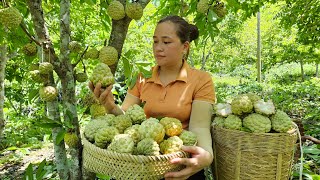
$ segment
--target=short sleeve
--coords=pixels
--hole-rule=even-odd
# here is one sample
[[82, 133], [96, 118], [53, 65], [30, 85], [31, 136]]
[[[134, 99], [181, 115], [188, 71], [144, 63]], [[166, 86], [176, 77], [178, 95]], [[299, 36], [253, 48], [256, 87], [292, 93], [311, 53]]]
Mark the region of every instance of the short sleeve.
[[213, 103], [215, 103], [215, 95], [214, 84], [212, 78], [210, 74], [206, 72], [202, 73], [201, 74], [199, 77], [198, 84], [197, 84], [195, 89], [194, 100], [199, 100], [208, 102]]
[[135, 85], [131, 88], [128, 88], [128, 93], [139, 98], [140, 98], [141, 87], [144, 81], [144, 80], [140, 74], [137, 78]]

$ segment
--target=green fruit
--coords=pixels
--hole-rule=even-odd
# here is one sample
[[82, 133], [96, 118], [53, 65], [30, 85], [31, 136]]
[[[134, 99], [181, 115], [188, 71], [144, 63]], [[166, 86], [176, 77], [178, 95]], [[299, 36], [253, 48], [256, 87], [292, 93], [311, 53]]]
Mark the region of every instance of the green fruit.
[[78, 138], [76, 134], [74, 133], [66, 133], [64, 136], [64, 140], [67, 145], [71, 148], [77, 147], [78, 142]]
[[115, 20], [119, 20], [124, 18], [125, 17], [125, 13], [124, 6], [121, 4], [122, 3], [116, 0], [115, 0], [113, 1], [109, 4], [109, 5], [107, 9], [107, 12], [110, 17]]
[[140, 133], [139, 132], [140, 125], [137, 124], [132, 126], [124, 130], [124, 134], [129, 134], [131, 136], [135, 143], [138, 143], [140, 141], [141, 137]]
[[135, 146], [133, 139], [129, 136], [131, 135], [125, 134], [117, 134], [119, 135], [115, 135], [112, 141], [107, 148], [108, 151], [111, 151], [119, 153], [123, 153], [132, 154], [134, 150], [134, 144]]
[[53, 65], [51, 63], [47, 62], [43, 62], [39, 64], [39, 70], [40, 74], [48, 74], [52, 72], [53, 70]]
[[31, 79], [36, 82], [41, 83], [45, 80], [44, 79], [41, 75], [39, 70], [34, 70], [29, 72], [30, 74]]
[[55, 100], [57, 97], [58, 93], [56, 88], [52, 86], [47, 86], [45, 87], [41, 87], [39, 91], [40, 98], [44, 101], [50, 102]]
[[183, 130], [181, 121], [175, 118], [167, 117], [165, 117], [160, 120], [160, 124], [162, 124], [165, 130], [165, 134], [170, 137], [173, 136], [177, 136], [181, 134], [182, 130]]
[[116, 116], [114, 120], [112, 125], [118, 129], [120, 133], [123, 133], [126, 128], [127, 130], [127, 128], [132, 126], [132, 122], [129, 116], [127, 115], [121, 114], [123, 115], [120, 115]]
[[27, 56], [33, 56], [37, 54], [37, 49], [36, 45], [32, 43], [29, 43], [25, 45], [22, 49], [23, 53]]
[[76, 80], [79, 82], [86, 82], [88, 78], [87, 74], [85, 73], [77, 73], [76, 76]]
[[97, 59], [99, 56], [99, 51], [97, 49], [93, 48], [91, 49], [90, 49], [85, 53], [84, 58], [85, 59]]
[[168, 154], [180, 151], [182, 146], [183, 146], [183, 142], [178, 136], [175, 136], [171, 137], [167, 139], [160, 143], [160, 152], [163, 154]]
[[95, 119], [91, 121], [85, 126], [84, 133], [84, 134], [88, 141], [93, 142], [94, 142], [95, 136], [95, 135], [99, 129], [107, 127], [109, 127], [108, 121], [107, 123], [105, 120], [99, 119]]
[[265, 116], [259, 114], [253, 113], [243, 119], [243, 127], [246, 128], [252, 132], [257, 133], [266, 133], [270, 131], [271, 129], [271, 122], [269, 118]]
[[114, 137], [118, 134], [119, 134], [119, 132], [117, 128], [110, 126], [106, 127], [105, 127], [98, 129], [96, 133], [94, 138], [95, 142], [95, 145], [101, 148], [105, 148], [107, 145], [107, 144], [111, 142]]
[[90, 107], [90, 112], [91, 116], [93, 119], [98, 117], [100, 116], [104, 116], [106, 114], [106, 110], [104, 106], [100, 104], [92, 104]]
[[155, 156], [160, 155], [160, 149], [159, 145], [156, 141], [151, 138], [146, 138], [137, 143], [136, 154], [141, 155], [151, 156]]
[[224, 127], [224, 123], [225, 119], [224, 117], [216, 116], [213, 121], [212, 124], [213, 126], [218, 127]]
[[8, 8], [0, 9], [0, 21], [3, 25], [9, 29], [13, 29], [18, 28], [22, 20], [22, 17], [20, 13], [16, 8], [12, 7], [6, 7]]
[[141, 134], [141, 138], [151, 138], [155, 140], [158, 143], [162, 142], [164, 138], [165, 134], [165, 130], [162, 124], [159, 123], [157, 119], [151, 118], [149, 118], [141, 123], [141, 125], [139, 129], [139, 133]]
[[70, 43], [69, 41], [69, 48], [71, 52], [77, 53], [81, 52], [82, 48], [81, 44], [79, 42], [75, 41], [71, 41]]
[[140, 124], [144, 121], [146, 120], [146, 116], [143, 108], [136, 104], [135, 104], [131, 106], [127, 109], [126, 113], [131, 119], [133, 124]]
[[246, 113], [251, 113], [253, 109], [253, 104], [250, 99], [247, 95], [239, 95], [233, 99], [231, 103], [231, 109], [233, 114], [238, 115], [242, 115]]
[[230, 114], [232, 115], [230, 115], [226, 118], [224, 120], [224, 128], [236, 130], [240, 130], [242, 126], [242, 121], [238, 116], [234, 115]]
[[140, 3], [130, 3], [126, 5], [126, 9], [125, 9], [127, 16], [131, 18], [132, 19], [139, 20], [143, 15], [143, 9]]
[[102, 87], [106, 87], [114, 83], [115, 82], [114, 77], [110, 69], [107, 65], [103, 63], [99, 63], [94, 69], [89, 79], [94, 85], [95, 87], [96, 85], [96, 84], [100, 82]]
[[187, 130], [183, 130], [181, 134], [180, 133], [179, 138], [183, 141], [183, 145], [190, 146], [192, 146], [196, 145], [197, 141], [197, 136], [196, 134], [192, 132]]
[[206, 14], [208, 12], [209, 6], [209, 0], [200, 0], [197, 4], [197, 11], [200, 13]]
[[217, 3], [217, 4], [213, 6], [213, 10], [217, 15], [217, 16], [221, 18], [225, 17], [225, 16], [227, 13], [227, 11], [225, 7], [223, 2], [221, 2]]
[[276, 110], [278, 111], [270, 118], [272, 126], [272, 129], [278, 132], [282, 132], [280, 133], [286, 132], [291, 129], [292, 129], [292, 121], [290, 117], [284, 112], [280, 110]]
[[104, 46], [100, 51], [99, 58], [100, 62], [101, 62], [109, 66], [115, 64], [117, 62], [118, 58], [118, 53], [116, 49], [114, 47], [110, 46]]

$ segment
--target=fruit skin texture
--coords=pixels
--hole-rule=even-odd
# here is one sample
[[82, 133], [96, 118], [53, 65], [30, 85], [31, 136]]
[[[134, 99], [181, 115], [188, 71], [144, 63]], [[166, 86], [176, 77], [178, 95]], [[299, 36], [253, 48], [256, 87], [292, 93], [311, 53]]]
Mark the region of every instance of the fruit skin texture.
[[180, 151], [182, 146], [183, 146], [183, 141], [177, 136], [172, 136], [160, 143], [160, 152], [163, 154], [168, 154]]
[[92, 104], [90, 107], [90, 113], [92, 117], [92, 118], [96, 118], [100, 116], [104, 116], [106, 113], [106, 111], [103, 105], [99, 104]]
[[36, 45], [32, 43], [29, 43], [25, 45], [22, 49], [23, 53], [27, 56], [32, 56], [36, 55], [37, 51], [37, 49]]
[[131, 126], [124, 130], [124, 134], [129, 134], [131, 136], [135, 143], [137, 143], [141, 140], [141, 136], [139, 132], [140, 125], [138, 124]]
[[36, 82], [40, 83], [44, 81], [44, 79], [41, 75], [39, 70], [34, 70], [29, 72], [30, 74], [31, 79]]
[[79, 82], [85, 82], [88, 78], [87, 74], [85, 73], [78, 73], [74, 76], [76, 76], [76, 80]]
[[123, 115], [120, 115], [116, 116], [113, 122], [112, 121], [112, 125], [118, 129], [120, 133], [123, 133], [125, 129], [126, 129], [132, 126], [132, 122], [129, 116], [127, 115], [121, 114]]
[[90, 49], [85, 53], [84, 58], [85, 59], [90, 59], [88, 58], [93, 59], [97, 59], [99, 56], [99, 52], [96, 48], [92, 48]]
[[160, 155], [160, 149], [159, 145], [156, 141], [151, 138], [147, 138], [143, 139], [137, 143], [136, 151], [135, 153], [139, 155], [153, 156]]
[[292, 128], [292, 121], [290, 117], [284, 112], [280, 110], [276, 110], [278, 111], [270, 118], [272, 126], [272, 129], [278, 132], [286, 132]]
[[71, 148], [73, 148], [77, 146], [78, 142], [78, 138], [76, 134], [74, 133], [69, 132], [64, 135], [64, 140], [67, 145]]
[[92, 73], [90, 77], [89, 78], [90, 82], [91, 80], [95, 87], [97, 83], [100, 82], [102, 87], [107, 87], [109, 85], [113, 84], [115, 82], [114, 77], [110, 69], [107, 64], [102, 63], [98, 63], [100, 64], [97, 64]]
[[145, 121], [141, 123], [141, 125], [139, 129], [139, 133], [141, 134], [141, 138], [151, 138], [155, 140], [158, 144], [163, 141], [165, 134], [165, 130], [162, 124], [161, 124], [157, 122], [158, 120], [154, 118], [150, 118]]
[[85, 127], [84, 132], [84, 134], [88, 141], [93, 142], [94, 142], [95, 136], [95, 135], [99, 129], [104, 128], [109, 126], [108, 122], [104, 120], [98, 119], [97, 120], [93, 120], [88, 123]]
[[180, 133], [179, 138], [183, 141], [183, 145], [190, 146], [192, 146], [196, 145], [197, 141], [197, 136], [196, 134], [192, 132], [187, 130], [183, 130], [181, 134]]
[[225, 118], [224, 117], [216, 116], [213, 121], [212, 124], [213, 126], [218, 127], [222, 127], [223, 129], [224, 125], [224, 122]]
[[105, 46], [100, 50], [99, 57], [100, 62], [101, 62], [108, 65], [108, 66], [112, 65], [116, 63], [118, 59], [118, 53], [116, 49], [114, 47], [110, 46]]
[[177, 136], [181, 134], [182, 130], [183, 130], [181, 121], [175, 118], [167, 117], [165, 117], [160, 120], [160, 124], [162, 124], [165, 130], [166, 135], [171, 137], [172, 136]]
[[72, 41], [70, 42], [69, 43], [69, 48], [71, 52], [78, 53], [82, 50], [82, 47], [80, 43], [76, 41]]
[[231, 103], [231, 109], [233, 114], [237, 115], [241, 115], [247, 113], [251, 113], [253, 109], [253, 104], [247, 95], [239, 95], [233, 99]]
[[245, 94], [244, 95], [248, 96], [251, 102], [254, 103], [262, 99], [259, 95], [258, 95], [254, 93], [250, 92]]
[[39, 64], [39, 70], [40, 74], [48, 74], [52, 72], [53, 70], [53, 65], [51, 63], [47, 62], [43, 62]]
[[0, 21], [3, 25], [9, 29], [13, 29], [18, 28], [22, 20], [22, 17], [20, 13], [16, 8], [12, 7], [6, 7], [8, 8], [0, 9]]
[[200, 13], [206, 14], [209, 8], [209, 0], [200, 0], [197, 4], [197, 11]]
[[111, 142], [115, 136], [119, 134], [119, 133], [118, 129], [112, 126], [106, 126], [106, 127], [98, 129], [94, 137], [95, 143], [95, 145], [101, 148], [105, 148], [107, 145], [107, 144]]
[[125, 17], [125, 13], [124, 6], [121, 4], [122, 3], [116, 0], [115, 0], [113, 1], [109, 4], [109, 5], [107, 9], [107, 12], [110, 17], [115, 20], [119, 20], [124, 18]]
[[132, 154], [134, 150], [134, 142], [130, 135], [126, 134], [119, 134], [115, 136], [114, 137], [112, 141], [107, 148], [107, 150], [120, 153], [125, 153]]
[[239, 130], [241, 129], [242, 125], [242, 121], [238, 116], [234, 115], [229, 115], [224, 121], [224, 127], [228, 129]]
[[143, 15], [143, 9], [140, 3], [130, 3], [126, 5], [126, 7], [125, 11], [128, 17], [130, 17], [132, 19], [139, 20]]
[[265, 116], [256, 113], [252, 113], [243, 119], [243, 126], [252, 132], [257, 133], [266, 133], [270, 131], [271, 129], [271, 122], [269, 118]]
[[47, 86], [45, 87], [41, 87], [39, 91], [40, 98], [44, 101], [50, 102], [55, 100], [57, 97], [58, 93], [56, 88], [52, 86]]
[[131, 119], [133, 124], [140, 124], [144, 121], [146, 120], [146, 116], [144, 112], [144, 109], [138, 105], [136, 104], [135, 104], [131, 106], [127, 109], [126, 113]]

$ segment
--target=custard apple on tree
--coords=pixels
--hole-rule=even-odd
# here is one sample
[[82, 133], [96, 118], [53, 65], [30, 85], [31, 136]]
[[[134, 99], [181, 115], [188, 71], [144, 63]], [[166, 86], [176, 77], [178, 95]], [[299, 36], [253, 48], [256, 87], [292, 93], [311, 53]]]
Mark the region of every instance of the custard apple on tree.
[[98, 63], [100, 64], [97, 64], [92, 73], [90, 77], [89, 78], [90, 81], [92, 81], [93, 85], [96, 86], [96, 84], [100, 82], [102, 87], [104, 88], [114, 83], [115, 81], [114, 77], [110, 69], [107, 64], [102, 63]]
[[76, 80], [79, 82], [86, 82], [86, 81], [88, 78], [87, 74], [84, 72], [82, 73], [76, 73], [75, 77], [76, 75]]
[[84, 58], [85, 59], [97, 59], [99, 56], [99, 52], [96, 48], [92, 48], [90, 49], [85, 53]]
[[161, 143], [159, 142], [163, 141], [165, 134], [165, 130], [162, 124], [160, 124], [158, 120], [154, 118], [150, 118], [145, 121], [142, 122], [140, 128], [139, 127], [139, 132], [141, 136], [142, 140], [144, 138], [150, 138], [154, 139], [157, 143]]
[[111, 143], [108, 145], [107, 150], [119, 153], [125, 153], [132, 154], [134, 150], [135, 144], [133, 140], [130, 135], [126, 134], [119, 134], [115, 136], [114, 137]]
[[22, 17], [20, 13], [16, 8], [12, 7], [6, 7], [8, 8], [0, 9], [0, 21], [3, 25], [9, 29], [13, 29], [18, 28], [22, 20]]
[[135, 104], [131, 106], [130, 106], [125, 113], [131, 118], [133, 124], [140, 124], [144, 121], [146, 120], [146, 116], [143, 108], [136, 104]]
[[138, 143], [141, 139], [139, 131], [140, 125], [138, 124], [136, 124], [132, 126], [127, 128], [127, 129], [124, 130], [124, 134], [129, 134], [131, 136], [135, 143]]
[[269, 118], [260, 114], [254, 113], [251, 114], [247, 116], [243, 119], [243, 126], [252, 132], [257, 133], [266, 133], [270, 131], [271, 129], [271, 122]]
[[126, 128], [127, 130], [127, 128], [132, 126], [132, 122], [129, 116], [124, 114], [116, 116], [112, 122], [113, 123], [112, 125], [118, 129], [120, 133], [123, 133]]
[[181, 134], [180, 133], [179, 138], [183, 141], [183, 145], [189, 146], [193, 146], [196, 145], [197, 141], [197, 135], [193, 132], [187, 130], [183, 130]]
[[109, 5], [107, 9], [107, 13], [112, 19], [117, 20], [123, 19], [125, 16], [125, 11], [124, 7], [122, 3], [116, 0], [115, 0], [113, 1], [112, 1]]
[[79, 140], [78, 139], [77, 135], [75, 133], [69, 132], [65, 134], [64, 137], [64, 142], [71, 148], [73, 148], [77, 146]]
[[289, 131], [291, 128], [292, 130], [292, 121], [290, 117], [283, 111], [279, 110], [277, 110], [275, 114], [270, 118], [272, 127], [272, 129], [278, 132], [282, 132], [281, 133]]
[[247, 95], [238, 95], [232, 100], [231, 105], [231, 109], [233, 114], [238, 115], [242, 115], [246, 113], [251, 113], [253, 109], [253, 104]]
[[225, 7], [223, 2], [219, 2], [213, 6], [213, 10], [217, 15], [217, 16], [221, 18], [225, 17], [225, 16], [227, 13], [227, 11]]
[[199, 2], [197, 4], [197, 12], [204, 14], [205, 14], [207, 13], [210, 6], [209, 4], [209, 0], [199, 0]]
[[107, 144], [111, 142], [115, 136], [119, 134], [119, 133], [118, 129], [112, 126], [108, 126], [101, 128], [97, 130], [94, 137], [95, 143], [95, 145], [101, 148], [105, 148], [107, 145]]
[[99, 55], [99, 58], [100, 62], [101, 62], [109, 66], [115, 64], [117, 62], [118, 58], [118, 53], [117, 51], [114, 47], [110, 46], [103, 46], [105, 47], [101, 48]]
[[183, 130], [181, 121], [178, 119], [170, 117], [165, 117], [160, 120], [160, 124], [162, 124], [165, 130], [166, 135], [171, 137], [172, 136], [177, 136], [181, 134], [182, 130]]
[[139, 20], [143, 15], [143, 9], [140, 3], [130, 3], [126, 5], [126, 7], [125, 11], [128, 17], [130, 17], [132, 19]]
[[31, 43], [27, 43], [27, 44], [23, 46], [22, 50], [25, 55], [28, 56], [33, 56], [37, 54], [37, 46], [35, 44]]
[[137, 143], [136, 151], [135, 153], [139, 155], [154, 156], [160, 155], [160, 149], [159, 145], [154, 139], [150, 138], [147, 138], [143, 139]]
[[261, 99], [261, 100], [256, 101], [254, 104], [254, 108], [255, 112], [260, 114], [268, 116], [274, 114], [275, 112], [275, 107], [272, 101], [273, 100], [268, 100], [267, 102], [263, 102], [265, 101]]
[[44, 101], [50, 102], [53, 101], [57, 98], [58, 93], [56, 88], [52, 86], [46, 86], [44, 87], [40, 87], [39, 94], [40, 98]]
[[172, 136], [165, 140], [160, 143], [160, 152], [163, 154], [168, 154], [180, 151], [182, 146], [183, 146], [183, 141], [177, 136]]
[[224, 128], [235, 130], [240, 130], [242, 126], [242, 122], [241, 118], [240, 118], [237, 116], [232, 114], [230, 115], [226, 118], [224, 120]]
[[39, 64], [39, 70], [40, 74], [48, 74], [52, 72], [53, 70], [53, 65], [51, 63], [47, 62], [43, 62]]
[[34, 71], [30, 71], [29, 73], [32, 80], [36, 82], [40, 83], [44, 81], [44, 79], [41, 75], [39, 70], [32, 70]]
[[82, 48], [81, 44], [79, 42], [75, 41], [71, 41], [70, 43], [69, 41], [69, 48], [71, 52], [77, 53], [81, 52]]

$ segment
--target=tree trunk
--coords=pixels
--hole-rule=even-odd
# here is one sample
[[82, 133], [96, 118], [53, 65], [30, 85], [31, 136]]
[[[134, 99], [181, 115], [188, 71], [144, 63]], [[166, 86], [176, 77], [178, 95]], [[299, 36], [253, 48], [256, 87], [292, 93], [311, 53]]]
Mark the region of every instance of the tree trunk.
[[257, 80], [260, 84], [262, 78], [260, 77], [262, 76], [261, 73], [261, 68], [262, 70], [261, 65], [262, 67], [261, 58], [261, 42], [260, 25], [260, 11], [258, 11], [257, 14]]
[[80, 135], [80, 127], [78, 122], [78, 118], [76, 105], [75, 90], [75, 81], [73, 73], [73, 67], [70, 60], [69, 56], [70, 52], [68, 47], [70, 40], [70, 0], [61, 0], [60, 3], [60, 58], [62, 65], [63, 76], [60, 76], [62, 88], [62, 95], [64, 111], [64, 117], [65, 123], [70, 122], [66, 124], [72, 124], [72, 127], [67, 127], [69, 131], [76, 134], [78, 138], [78, 142], [77, 146], [73, 147], [69, 147], [70, 157], [71, 155], [70, 162], [70, 180], [82, 180], [81, 164], [82, 156], [82, 147]]
[[3, 110], [4, 104], [4, 97], [5, 99], [4, 93], [4, 89], [5, 71], [6, 63], [8, 59], [7, 56], [7, 47], [5, 43], [1, 45], [0, 46], [0, 150], [3, 148], [1, 148], [3, 137], [3, 132], [5, 124], [5, 119]]
[[301, 57], [300, 58], [300, 62], [301, 74], [302, 82], [304, 82], [305, 78], [303, 65], [303, 61]]
[[[50, 38], [48, 30], [45, 24], [44, 15], [42, 5], [42, 0], [27, 0], [27, 4], [30, 11], [35, 29], [38, 39], [42, 46], [43, 54], [45, 58], [43, 61], [49, 61], [53, 64], [55, 71], [59, 74], [61, 74], [60, 68], [60, 64], [55, 54]], [[65, 146], [63, 141], [58, 144], [56, 142], [58, 134], [62, 131], [62, 127], [52, 128], [52, 133], [54, 145], [55, 162], [60, 179], [64, 180], [69, 179], [69, 170], [67, 164], [67, 158]], [[48, 113], [48, 117], [56, 121], [61, 122], [58, 102], [55, 101], [47, 103]], [[51, 73], [49, 80], [46, 85], [49, 84], [54, 86], [54, 81], [53, 76]]]
[[316, 70], [315, 77], [317, 77], [318, 79], [319, 75], [319, 63], [316, 63]]

